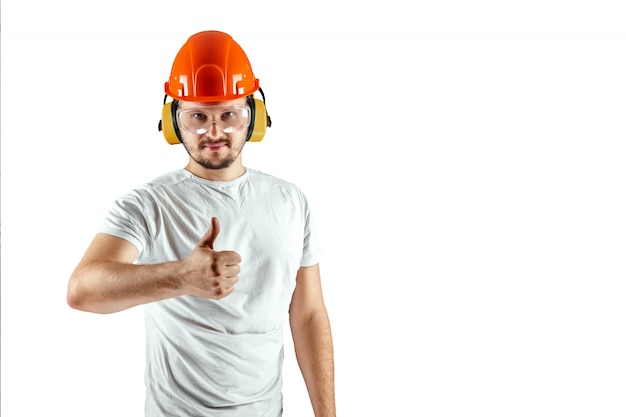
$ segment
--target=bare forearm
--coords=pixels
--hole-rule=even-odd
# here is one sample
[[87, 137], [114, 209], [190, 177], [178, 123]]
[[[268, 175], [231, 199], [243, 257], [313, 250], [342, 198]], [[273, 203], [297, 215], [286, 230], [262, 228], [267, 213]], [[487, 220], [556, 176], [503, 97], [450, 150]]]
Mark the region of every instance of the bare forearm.
[[179, 278], [179, 262], [171, 262], [153, 265], [137, 265], [104, 261], [100, 261], [80, 266], [72, 274], [68, 288], [68, 304], [75, 309], [98, 313], [111, 313], [127, 309], [131, 307], [181, 295], [182, 282]]
[[320, 417], [336, 417], [335, 400], [334, 373], [334, 358], [332, 336], [329, 321], [327, 315], [319, 315], [302, 323], [296, 324], [292, 322], [292, 333], [297, 359], [308, 390], [315, 416]]

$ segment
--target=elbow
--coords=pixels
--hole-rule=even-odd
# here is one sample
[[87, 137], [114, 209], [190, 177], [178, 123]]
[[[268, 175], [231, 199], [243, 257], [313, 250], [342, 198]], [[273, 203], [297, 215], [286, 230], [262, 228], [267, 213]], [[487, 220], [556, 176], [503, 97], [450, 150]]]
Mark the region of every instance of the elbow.
[[73, 309], [81, 311], [98, 313], [99, 312], [91, 297], [89, 296], [89, 292], [85, 286], [81, 284], [81, 280], [76, 275], [72, 275], [68, 284], [66, 299], [68, 306]]
[[81, 292], [80, 287], [76, 281], [75, 277], [71, 277], [69, 282], [67, 292], [67, 296], [66, 300], [69, 307], [76, 310], [86, 311], [85, 298]]
[[327, 312], [325, 308], [322, 308], [316, 311], [310, 312], [306, 314], [299, 314], [292, 312], [289, 317], [290, 322], [290, 326], [292, 329], [299, 328], [326, 327], [330, 328], [330, 321]]
[[88, 284], [84, 283], [75, 273], [70, 279], [67, 289], [66, 301], [69, 307], [75, 310], [92, 313], [101, 314], [109, 314], [122, 310], [118, 306], [105, 302], [102, 298], [101, 291], [95, 288], [91, 288]]
[[89, 301], [89, 298], [82, 293], [79, 289], [74, 288], [70, 285], [68, 288], [67, 297], [67, 303], [69, 307], [75, 310], [92, 313], [105, 314], [110, 313], [110, 311], [103, 310], [93, 303]]

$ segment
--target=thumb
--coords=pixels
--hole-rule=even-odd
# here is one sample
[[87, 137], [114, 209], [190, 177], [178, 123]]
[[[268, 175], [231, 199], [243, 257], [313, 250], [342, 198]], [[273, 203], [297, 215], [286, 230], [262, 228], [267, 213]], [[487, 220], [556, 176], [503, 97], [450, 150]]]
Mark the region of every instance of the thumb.
[[211, 226], [209, 229], [201, 239], [198, 246], [204, 246], [208, 247], [212, 250], [214, 250], [214, 243], [220, 231], [220, 224], [217, 218], [213, 217], [211, 221]]

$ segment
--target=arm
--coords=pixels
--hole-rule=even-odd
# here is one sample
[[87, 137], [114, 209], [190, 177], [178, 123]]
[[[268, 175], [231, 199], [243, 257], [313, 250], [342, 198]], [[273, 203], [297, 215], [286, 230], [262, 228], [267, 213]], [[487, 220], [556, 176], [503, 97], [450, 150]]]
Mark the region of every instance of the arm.
[[308, 267], [303, 267], [298, 271], [295, 291], [292, 298], [290, 309], [290, 324], [296, 355], [311, 401], [315, 417], [335, 417], [334, 360], [333, 345], [330, 324], [323, 298], [320, 275], [319, 264]]
[[219, 231], [219, 222], [214, 217], [211, 227], [201, 239], [187, 259], [150, 265], [133, 265], [138, 253], [138, 249], [126, 240], [107, 234], [97, 234], [70, 278], [68, 286], [67, 301], [71, 307], [80, 310], [98, 313], [111, 313], [127, 309], [138, 305], [184, 295], [194, 295], [205, 298], [219, 299], [231, 294], [238, 279], [240, 256], [235, 252], [229, 251], [217, 252], [213, 250], [213, 245]]

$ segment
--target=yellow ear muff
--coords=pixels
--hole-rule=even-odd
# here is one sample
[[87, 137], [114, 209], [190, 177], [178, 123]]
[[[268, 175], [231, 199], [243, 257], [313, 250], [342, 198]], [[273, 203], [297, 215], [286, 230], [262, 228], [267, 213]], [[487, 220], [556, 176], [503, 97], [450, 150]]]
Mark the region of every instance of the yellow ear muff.
[[167, 142], [172, 145], [181, 143], [181, 142], [178, 136], [173, 113], [175, 112], [175, 107], [173, 107], [173, 102], [169, 102], [164, 105], [162, 111], [162, 116], [161, 120], [159, 124], [159, 130], [161, 130]]
[[253, 114], [254, 118], [249, 128], [250, 130], [248, 137], [248, 140], [252, 142], [260, 142], [263, 138], [265, 134], [267, 127], [271, 125], [271, 123], [268, 118], [264, 102], [261, 100], [254, 98], [254, 105]]

